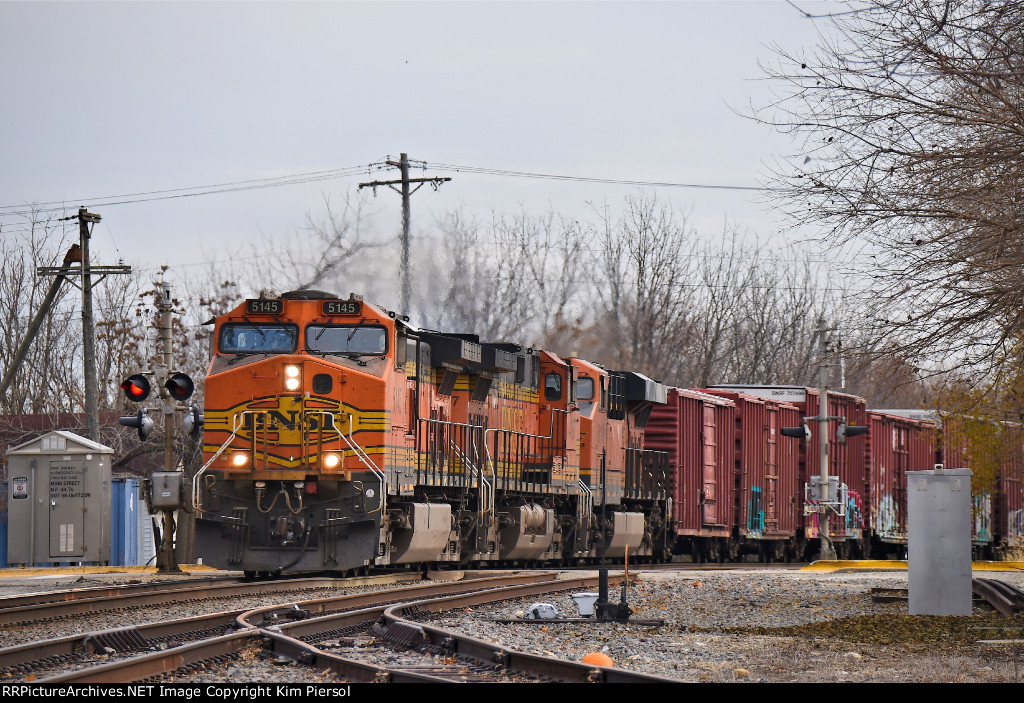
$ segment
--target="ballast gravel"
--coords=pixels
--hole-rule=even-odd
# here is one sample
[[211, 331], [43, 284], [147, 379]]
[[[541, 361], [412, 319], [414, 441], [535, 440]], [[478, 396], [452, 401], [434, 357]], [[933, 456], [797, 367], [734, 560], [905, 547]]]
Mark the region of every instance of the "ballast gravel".
[[[578, 607], [569, 592], [533, 601], [508, 602], [492, 607], [444, 614], [431, 622], [521, 651], [580, 661], [590, 652], [603, 652], [619, 667], [694, 682], [1016, 682], [1024, 678], [1023, 644], [990, 646], [975, 643], [954, 647], [940, 641], [880, 645], [857, 641], [855, 617], [875, 615], [906, 616], [907, 602], [876, 603], [872, 601], [871, 588], [907, 589], [907, 572], [817, 572], [780, 570], [642, 572], [625, 592], [634, 620], [664, 619], [663, 626], [610, 623], [499, 623], [497, 619], [522, 618], [537, 601], [552, 604], [561, 618], [580, 618]], [[780, 628], [830, 621], [851, 626], [841, 639], [825, 636], [790, 636], [728, 633], [733, 628]], [[985, 575], [1024, 588], [1024, 573], [999, 572]], [[619, 603], [622, 587], [611, 587], [609, 601]], [[977, 640], [986, 640], [986, 630], [978, 627]], [[987, 606], [977, 605], [977, 613], [991, 613]]]
[[[501, 623], [496, 620], [523, 617], [536, 602], [551, 603], [560, 618], [580, 618], [571, 592], [433, 615], [430, 622], [517, 650], [578, 661], [591, 652], [604, 652], [616, 667], [655, 674], [685, 682], [901, 682], [1012, 683], [1024, 679], [1024, 644], [981, 645], [976, 642], [990, 638], [991, 608], [976, 603], [974, 617], [957, 621], [969, 636], [953, 642], [940, 635], [931, 640], [919, 633], [892, 644], [878, 644], [859, 637], [864, 619], [913, 625], [906, 602], [873, 602], [871, 588], [907, 589], [907, 571], [806, 571], [790, 569], [737, 569], [729, 570], [645, 571], [631, 574], [625, 600], [632, 611], [631, 620], [663, 620], [661, 626], [585, 621], [571, 622]], [[253, 651], [231, 662], [192, 672], [186, 680], [213, 682], [336, 682], [335, 676]], [[994, 578], [1024, 589], [1024, 571], [975, 572], [976, 577]], [[53, 631], [37, 632], [31, 638], [60, 636], [69, 623], [49, 623]], [[830, 625], [828, 631], [779, 632], [777, 628]], [[4, 633], [4, 647], [23, 640], [24, 634]], [[609, 599], [617, 604], [623, 591], [613, 584]], [[341, 647], [337, 654], [358, 656], [357, 647]], [[142, 619], [159, 619], [155, 613], [137, 614]], [[1018, 627], [1017, 640], [1024, 640], [1024, 627]], [[373, 656], [369, 641], [362, 656]], [[1020, 617], [1008, 622], [1014, 626], [1024, 625]], [[756, 634], [735, 630], [759, 628]], [[581, 576], [576, 570], [565, 577]]]

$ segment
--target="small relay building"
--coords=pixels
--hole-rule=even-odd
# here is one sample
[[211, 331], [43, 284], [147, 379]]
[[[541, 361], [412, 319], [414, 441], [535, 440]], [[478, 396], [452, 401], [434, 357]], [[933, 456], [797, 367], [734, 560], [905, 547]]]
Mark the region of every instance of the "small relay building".
[[110, 562], [111, 528], [111, 469], [113, 449], [70, 432], [57, 430], [16, 446], [7, 452], [8, 476], [8, 561], [10, 565], [29, 564], [70, 564], [89, 563], [105, 565]]

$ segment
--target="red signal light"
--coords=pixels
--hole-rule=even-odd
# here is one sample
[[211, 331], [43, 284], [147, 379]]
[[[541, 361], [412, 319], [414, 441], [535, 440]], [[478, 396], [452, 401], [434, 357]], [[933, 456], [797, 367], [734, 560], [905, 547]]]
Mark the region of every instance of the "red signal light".
[[149, 396], [151, 389], [150, 383], [146, 377], [140, 374], [136, 374], [123, 381], [120, 386], [128, 399], [137, 402], [143, 401]]
[[194, 393], [194, 384], [191, 378], [186, 374], [179, 372], [175, 372], [164, 384], [173, 399], [180, 401], [188, 399]]

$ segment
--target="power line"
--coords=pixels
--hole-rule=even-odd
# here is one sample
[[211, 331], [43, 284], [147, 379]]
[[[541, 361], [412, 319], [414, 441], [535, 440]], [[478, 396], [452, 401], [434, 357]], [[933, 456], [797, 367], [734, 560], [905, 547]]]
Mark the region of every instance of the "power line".
[[374, 169], [375, 164], [369, 164], [322, 171], [316, 171], [262, 179], [255, 179], [215, 184], [87, 198], [68, 199], [30, 204], [0, 206], [0, 216], [29, 216], [43, 212], [52, 212], [67, 209], [69, 203], [87, 202], [92, 207], [106, 207], [117, 205], [181, 198], [276, 187], [351, 177]]
[[444, 164], [431, 162], [429, 166], [434, 169], [443, 171], [448, 170], [465, 173], [548, 180], [623, 185], [630, 185], [652, 187], [666, 187], [746, 191], [772, 191], [777, 189], [760, 186], [695, 183], [608, 178], [518, 171], [506, 169], [449, 164]]
[[[347, 178], [369, 172], [382, 170], [389, 167], [386, 160], [368, 164], [261, 179], [251, 179], [231, 182], [85, 198], [69, 198], [58, 201], [13, 205], [0, 205], [0, 218], [14, 216], [26, 217], [69, 209], [69, 203], [89, 203], [90, 207], [102, 207], [228, 193]], [[779, 189], [759, 186], [677, 182], [556, 174], [467, 165], [430, 163], [430, 168], [491, 176], [649, 187], [662, 187], [764, 192]], [[4, 228], [8, 232], [20, 231]]]

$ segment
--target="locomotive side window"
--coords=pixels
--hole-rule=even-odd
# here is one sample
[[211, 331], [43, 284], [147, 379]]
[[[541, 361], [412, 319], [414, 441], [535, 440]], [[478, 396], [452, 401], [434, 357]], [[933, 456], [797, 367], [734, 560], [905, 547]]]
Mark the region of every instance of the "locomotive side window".
[[306, 347], [309, 351], [328, 354], [353, 354], [382, 355], [386, 353], [388, 346], [388, 336], [386, 328], [380, 326], [346, 325], [309, 325], [306, 330]]
[[562, 393], [562, 380], [560, 375], [556, 373], [548, 373], [545, 378], [545, 400], [560, 400]]
[[580, 402], [589, 402], [594, 400], [594, 382], [592, 378], [584, 376], [581, 376], [577, 382], [577, 397]]
[[298, 331], [294, 325], [254, 324], [229, 323], [222, 326], [218, 346], [219, 351], [223, 353], [289, 353], [295, 350]]

